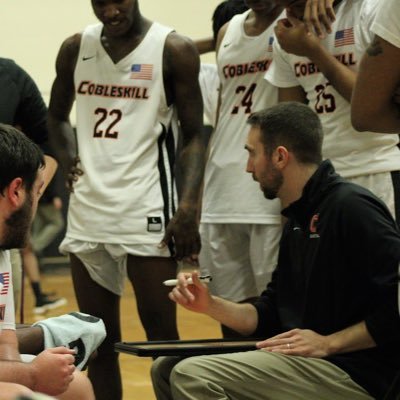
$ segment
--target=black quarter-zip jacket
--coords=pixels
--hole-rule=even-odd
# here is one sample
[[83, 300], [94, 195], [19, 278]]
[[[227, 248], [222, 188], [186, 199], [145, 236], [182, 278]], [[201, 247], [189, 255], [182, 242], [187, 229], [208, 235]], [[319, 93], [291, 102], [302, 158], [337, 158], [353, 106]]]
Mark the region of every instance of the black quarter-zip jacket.
[[288, 218], [282, 236], [277, 267], [270, 283], [256, 304], [260, 322], [254, 335], [258, 337], [267, 337], [296, 328], [312, 330], [322, 335], [328, 335], [337, 332], [365, 320], [369, 332], [377, 344], [375, 348], [331, 356], [327, 359], [347, 372], [353, 380], [363, 387], [375, 398], [382, 398], [400, 367], [400, 321], [398, 303], [398, 276], [400, 256], [400, 235], [396, 224], [386, 206], [368, 190], [346, 181], [336, 174], [330, 160], [325, 160], [307, 183], [301, 198], [283, 210], [282, 214]]

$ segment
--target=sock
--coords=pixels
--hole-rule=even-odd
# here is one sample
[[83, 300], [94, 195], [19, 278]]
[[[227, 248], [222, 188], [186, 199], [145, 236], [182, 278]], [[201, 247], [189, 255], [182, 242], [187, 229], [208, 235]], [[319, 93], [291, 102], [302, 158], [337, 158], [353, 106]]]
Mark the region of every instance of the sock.
[[40, 284], [40, 282], [31, 282], [31, 286], [35, 297], [36, 299], [36, 303], [40, 302], [42, 300], [43, 296]]

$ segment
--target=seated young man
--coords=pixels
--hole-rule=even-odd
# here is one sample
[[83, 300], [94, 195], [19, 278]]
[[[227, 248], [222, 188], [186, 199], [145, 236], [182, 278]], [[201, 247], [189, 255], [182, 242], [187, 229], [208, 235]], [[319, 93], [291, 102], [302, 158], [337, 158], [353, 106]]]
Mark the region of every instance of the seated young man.
[[23, 134], [11, 126], [0, 124], [0, 273], [1, 277], [0, 306], [0, 379], [4, 390], [0, 390], [0, 398], [8, 399], [17, 394], [26, 394], [32, 391], [54, 396], [60, 399], [75, 399], [90, 400], [94, 399], [93, 390], [89, 381], [85, 376], [75, 370], [75, 351], [64, 347], [59, 347], [47, 349], [40, 353], [29, 363], [22, 362], [18, 347], [18, 341], [15, 329], [15, 321], [10, 258], [8, 249], [25, 247], [30, 226], [37, 207], [44, 181], [43, 176], [44, 158], [40, 149]]

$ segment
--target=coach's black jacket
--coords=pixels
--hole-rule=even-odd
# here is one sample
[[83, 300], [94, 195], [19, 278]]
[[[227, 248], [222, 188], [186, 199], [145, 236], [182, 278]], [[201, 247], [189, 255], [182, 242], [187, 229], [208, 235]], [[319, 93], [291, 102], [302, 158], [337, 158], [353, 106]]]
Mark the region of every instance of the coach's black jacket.
[[327, 359], [344, 370], [375, 398], [382, 398], [400, 367], [400, 321], [398, 305], [398, 272], [400, 257], [400, 235], [395, 222], [384, 204], [368, 190], [348, 182], [336, 174], [329, 160], [322, 163], [305, 187], [301, 198], [282, 211], [288, 219], [281, 239], [278, 265], [271, 281], [256, 304], [259, 317], [259, 324], [254, 335], [258, 337], [268, 337], [294, 328], [309, 329], [323, 335], [331, 334], [365, 320], [370, 333], [377, 344], [376, 348], [332, 356]]

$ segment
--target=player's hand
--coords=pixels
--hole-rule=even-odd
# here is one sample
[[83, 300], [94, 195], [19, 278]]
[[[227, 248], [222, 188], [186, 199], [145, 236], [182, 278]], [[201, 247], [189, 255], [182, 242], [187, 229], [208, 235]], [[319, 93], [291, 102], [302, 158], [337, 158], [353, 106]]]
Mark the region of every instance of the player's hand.
[[74, 363], [75, 359], [74, 355], [76, 351], [63, 347], [57, 347], [55, 348], [47, 349], [42, 352], [32, 361], [31, 366], [33, 368], [34, 384], [32, 390], [50, 395], [58, 395], [66, 391], [70, 383], [73, 379], [73, 373], [75, 369]]
[[175, 247], [175, 256], [177, 260], [185, 259], [188, 263], [193, 263], [197, 262], [198, 256], [201, 246], [201, 242], [198, 227], [197, 217], [196, 213], [183, 211], [182, 209], [178, 209], [166, 228], [165, 234], [160, 244], [160, 247], [165, 247], [172, 241]]
[[320, 335], [311, 330], [294, 329], [257, 343], [257, 347], [266, 351], [282, 353], [282, 354], [307, 357], [322, 358], [329, 355], [329, 340], [327, 336]]
[[[178, 281], [177, 285], [169, 294], [170, 299], [180, 305], [189, 310], [201, 313], [205, 313], [209, 310], [212, 298], [206, 285], [199, 280], [197, 271], [190, 273], [179, 273], [177, 277]], [[192, 277], [193, 283], [189, 284], [186, 279]]]
[[319, 38], [323, 39], [325, 36], [325, 32], [329, 34], [332, 32], [331, 25], [335, 21], [336, 17], [333, 7], [334, 0], [307, 0], [305, 7], [303, 20], [306, 25], [309, 32], [314, 32]]
[[291, 54], [312, 59], [313, 54], [321, 48], [320, 40], [314, 33], [310, 33], [305, 23], [297, 18], [289, 12], [287, 12], [287, 18], [278, 21], [274, 29], [278, 41], [282, 49]]
[[79, 177], [83, 175], [83, 170], [79, 167], [80, 161], [79, 155], [78, 157], [77, 155], [73, 161], [73, 164], [68, 174], [67, 179], [67, 188], [72, 194], [74, 191], [74, 183], [78, 181]]

